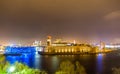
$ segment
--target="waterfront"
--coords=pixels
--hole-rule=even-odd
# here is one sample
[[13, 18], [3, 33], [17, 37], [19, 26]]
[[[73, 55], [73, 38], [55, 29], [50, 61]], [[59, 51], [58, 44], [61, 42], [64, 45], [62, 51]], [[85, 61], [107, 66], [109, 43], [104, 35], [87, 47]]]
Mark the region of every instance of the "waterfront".
[[85, 70], [86, 70], [87, 74], [112, 74], [112, 68], [115, 67], [120, 67], [120, 63], [119, 65], [120, 59], [120, 50], [119, 50], [115, 52], [111, 52], [106, 54], [99, 54], [87, 55], [89, 54], [81, 55], [53, 55], [55, 56], [51, 55], [42, 55], [44, 56], [37, 54], [34, 56], [32, 56], [25, 54], [21, 56], [6, 56], [6, 61], [10, 61], [8, 62], [13, 63], [17, 61], [21, 62], [26, 64], [32, 68], [34, 68], [47, 71], [48, 73], [49, 74], [54, 74], [57, 69], [58, 69], [59, 65], [62, 61], [67, 60], [71, 61], [73, 63], [77, 61], [79, 61], [82, 66], [84, 66]]

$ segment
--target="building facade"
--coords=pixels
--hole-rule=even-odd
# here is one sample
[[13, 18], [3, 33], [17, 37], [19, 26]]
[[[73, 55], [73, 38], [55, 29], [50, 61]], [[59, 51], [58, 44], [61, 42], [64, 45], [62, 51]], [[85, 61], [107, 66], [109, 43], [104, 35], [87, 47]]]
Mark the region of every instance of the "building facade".
[[96, 52], [98, 50], [96, 49], [95, 49], [89, 46], [48, 46], [47, 48], [46, 46], [46, 50], [45, 48], [46, 52], [50, 52], [61, 53], [74, 52], [72, 53], [76, 52], [83, 53]]

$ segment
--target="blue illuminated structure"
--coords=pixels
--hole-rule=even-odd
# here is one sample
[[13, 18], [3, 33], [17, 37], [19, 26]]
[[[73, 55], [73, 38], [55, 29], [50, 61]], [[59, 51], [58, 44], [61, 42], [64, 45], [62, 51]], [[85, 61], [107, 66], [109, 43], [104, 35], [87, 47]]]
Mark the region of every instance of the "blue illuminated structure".
[[36, 54], [35, 53], [37, 52], [36, 47], [30, 47], [32, 46], [27, 47], [23, 46], [22, 47], [16, 46], [7, 46], [5, 49], [6, 60], [9, 62], [11, 63], [9, 64], [14, 64], [16, 62], [20, 62], [25, 64], [29, 66], [30, 67], [32, 67], [34, 62], [34, 59]]
[[17, 62], [19, 62], [25, 64], [30, 67], [33, 67], [34, 65], [35, 60], [35, 56], [30, 54], [23, 54], [19, 56], [9, 55], [6, 56], [6, 61], [7, 61], [11, 64], [13, 64]]
[[36, 47], [15, 47], [7, 46], [5, 49], [5, 54], [22, 54], [27, 53], [34, 54], [36, 51]]

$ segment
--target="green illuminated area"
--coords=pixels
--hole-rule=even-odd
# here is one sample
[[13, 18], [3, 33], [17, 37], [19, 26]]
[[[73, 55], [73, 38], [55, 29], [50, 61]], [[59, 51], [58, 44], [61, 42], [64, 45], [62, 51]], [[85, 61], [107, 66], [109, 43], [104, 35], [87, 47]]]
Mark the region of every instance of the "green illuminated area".
[[0, 57], [0, 73], [5, 74], [48, 74], [44, 71], [42, 71], [35, 69], [29, 68], [28, 66], [21, 63], [16, 62], [15, 64], [11, 65], [10, 66], [9, 62], [5, 62], [5, 60], [4, 62], [5, 58], [2, 54]]
[[[26, 65], [21, 63], [16, 62], [16, 63], [11, 65], [9, 62], [3, 61], [5, 60], [5, 56], [4, 55], [0, 55], [0, 73], [5, 74], [49, 74], [45, 71], [43, 71], [35, 69], [30, 68]], [[78, 62], [73, 63], [68, 60], [64, 61], [62, 61], [58, 69], [55, 73], [56, 74], [86, 74], [85, 68]]]

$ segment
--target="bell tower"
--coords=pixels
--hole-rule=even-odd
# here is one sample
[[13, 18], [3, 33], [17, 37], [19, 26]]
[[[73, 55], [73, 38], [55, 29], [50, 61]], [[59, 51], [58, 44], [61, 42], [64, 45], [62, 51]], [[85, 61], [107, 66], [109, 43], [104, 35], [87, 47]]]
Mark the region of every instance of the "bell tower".
[[52, 37], [51, 36], [47, 36], [47, 46], [51, 46], [51, 39]]

